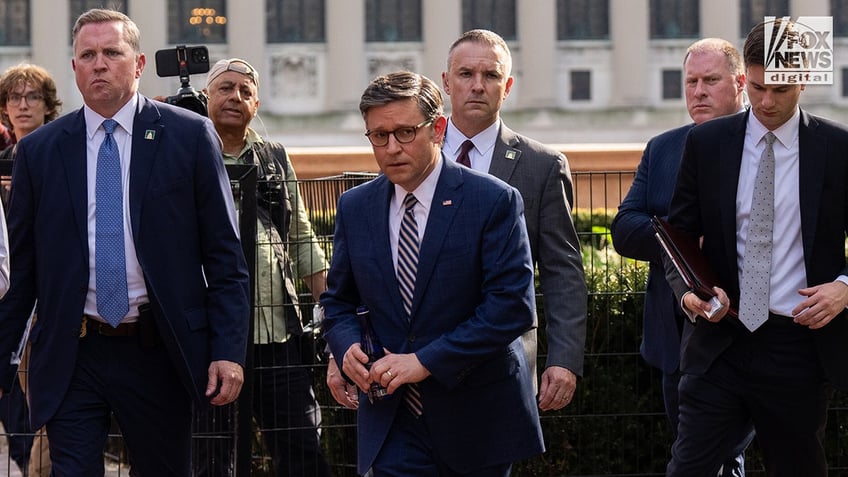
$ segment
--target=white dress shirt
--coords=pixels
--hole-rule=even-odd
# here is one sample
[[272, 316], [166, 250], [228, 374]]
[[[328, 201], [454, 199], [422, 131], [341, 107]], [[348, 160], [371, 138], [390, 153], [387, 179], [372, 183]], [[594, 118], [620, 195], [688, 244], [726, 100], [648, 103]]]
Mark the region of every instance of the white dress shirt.
[[[774, 205], [774, 222], [770, 284], [769, 311], [784, 316], [792, 316], [792, 311], [805, 297], [799, 295], [798, 290], [807, 286], [801, 231], [801, 220], [799, 194], [799, 138], [800, 110], [796, 108], [794, 115], [785, 123], [772, 132], [777, 138], [773, 145], [775, 160]], [[737, 191], [736, 208], [737, 240], [737, 261], [740, 282], [745, 272], [744, 256], [756, 173], [763, 152], [766, 146], [764, 137], [768, 130], [751, 112], [748, 119]]]
[[395, 191], [389, 207], [389, 224], [390, 242], [395, 270], [397, 270], [398, 250], [398, 243], [400, 227], [405, 210], [403, 203], [407, 193], [412, 192], [418, 201], [413, 210], [417, 225], [419, 244], [422, 243], [436, 186], [442, 170], [444, 157], [440, 156], [433, 170], [414, 191], [408, 191], [398, 185], [394, 185]]
[[[136, 93], [112, 118], [120, 125], [112, 132], [120, 154], [122, 177], [123, 201], [123, 214], [129, 310], [123, 322], [136, 321], [138, 314], [138, 305], [148, 302], [147, 293], [142, 271], [137, 258], [131, 231], [129, 204], [129, 189], [133, 123], [139, 104], [139, 99]], [[98, 317], [96, 294], [96, 269], [95, 262], [96, 228], [96, 180], [97, 160], [99, 149], [105, 137], [105, 131], [101, 125], [106, 118], [91, 110], [88, 106], [84, 106], [84, 114], [86, 126], [87, 184], [89, 265], [90, 272], [84, 313], [94, 317]]]
[[479, 172], [488, 173], [492, 160], [493, 150], [498, 137], [498, 133], [501, 125], [501, 120], [497, 121], [473, 137], [468, 139], [449, 119], [443, 149], [446, 158], [455, 162], [460, 152], [461, 147], [465, 140], [470, 140], [474, 143], [474, 147], [469, 152], [469, 159], [471, 164], [471, 168]]

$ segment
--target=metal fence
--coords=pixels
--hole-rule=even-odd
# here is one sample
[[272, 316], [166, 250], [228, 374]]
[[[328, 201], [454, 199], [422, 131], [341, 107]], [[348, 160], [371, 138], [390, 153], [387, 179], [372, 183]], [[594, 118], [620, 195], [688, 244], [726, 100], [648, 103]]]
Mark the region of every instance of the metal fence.
[[[580, 379], [574, 401], [562, 411], [543, 413], [541, 418], [547, 449], [545, 454], [514, 465], [513, 476], [662, 476], [668, 459], [672, 437], [663, 411], [660, 374], [646, 365], [639, 355], [642, 303], [646, 264], [619, 257], [612, 249], [608, 231], [609, 224], [633, 177], [633, 170], [586, 173], [574, 172], [575, 194], [574, 218], [583, 250], [584, 266], [589, 287], [589, 312], [585, 352], [586, 360], [584, 376]], [[354, 476], [356, 457], [355, 412], [336, 405], [325, 385], [326, 363], [308, 364], [323, 418], [320, 428], [322, 445], [335, 476]], [[222, 445], [234, 451], [237, 475], [272, 475], [266, 470], [269, 457], [262, 447], [249, 412], [232, 407], [218, 413], [224, 432], [195, 434], [195, 445]], [[372, 178], [371, 174], [343, 174], [335, 177], [298, 181], [299, 188], [320, 245], [329, 258], [332, 254], [333, 220], [337, 198], [343, 191]], [[848, 475], [848, 429], [848, 414], [844, 397], [837, 394], [831, 407], [826, 438], [831, 475]], [[105, 454], [108, 476], [129, 475], [120, 434], [116, 431]], [[3, 438], [3, 453], [0, 462], [0, 475], [22, 475], [11, 459]], [[544, 298], [538, 297], [540, 331], [539, 364], [545, 363]], [[764, 475], [755, 444], [748, 452], [748, 476]], [[312, 307], [312, 297], [301, 282], [299, 290], [304, 313]]]

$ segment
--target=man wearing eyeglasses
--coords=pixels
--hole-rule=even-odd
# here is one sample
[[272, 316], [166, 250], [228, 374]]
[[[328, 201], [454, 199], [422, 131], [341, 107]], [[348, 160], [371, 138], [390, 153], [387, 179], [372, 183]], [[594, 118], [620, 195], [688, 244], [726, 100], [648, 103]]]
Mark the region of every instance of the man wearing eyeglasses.
[[[320, 298], [325, 310], [324, 333], [339, 368], [361, 390], [358, 417], [358, 470], [361, 475], [372, 468], [374, 477], [403, 475], [478, 476], [508, 476], [512, 463], [545, 451], [531, 381], [520, 337], [533, 325], [535, 308], [531, 254], [523, 216], [524, 205], [517, 191], [503, 182], [443, 159], [441, 147], [447, 123], [438, 86], [426, 77], [405, 71], [374, 78], [361, 97], [360, 109], [382, 176], [342, 194], [337, 208], [334, 251], [328, 278], [328, 289]], [[360, 344], [362, 331], [356, 313], [363, 304], [367, 308], [377, 336], [388, 353], [366, 369], [368, 359]], [[363, 394], [374, 382], [386, 387], [393, 399], [370, 401]]]

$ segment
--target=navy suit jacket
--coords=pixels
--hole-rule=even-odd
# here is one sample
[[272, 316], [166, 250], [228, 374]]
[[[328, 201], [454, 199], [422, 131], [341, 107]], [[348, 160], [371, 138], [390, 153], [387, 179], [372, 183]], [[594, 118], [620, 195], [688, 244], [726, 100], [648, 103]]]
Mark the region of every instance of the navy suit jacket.
[[640, 351], [646, 362], [668, 374], [676, 372], [680, 361], [680, 340], [682, 311], [665, 277], [665, 270], [662, 259], [663, 253], [655, 237], [651, 222], [653, 216], [667, 218], [671, 200], [687, 134], [695, 124], [692, 123], [660, 134], [649, 141], [644, 151], [633, 182], [626, 196], [620, 205], [611, 226], [613, 244], [617, 252], [623, 256], [649, 262], [650, 266], [643, 310], [643, 331]]
[[[389, 237], [388, 213], [395, 186], [384, 176], [345, 192], [339, 200], [328, 289], [320, 299], [325, 308], [324, 334], [335, 357], [340, 361], [351, 345], [360, 342], [361, 331], [354, 312], [358, 305], [366, 305], [383, 346], [394, 353], [414, 353], [432, 375], [420, 383], [424, 413], [421, 418], [433, 437], [436, 453], [457, 472], [526, 458], [544, 451], [539, 418], [527, 364], [519, 336], [533, 325], [534, 316], [533, 270], [528, 240], [522, 217], [523, 203], [517, 191], [496, 179], [442, 159], [443, 167], [437, 184], [421, 248], [411, 318], [407, 320], [398, 288]], [[362, 395], [358, 415], [358, 464], [360, 474], [370, 468], [391, 427], [396, 412], [406, 412], [400, 393], [393, 399], [372, 404]]]
[[[249, 277], [235, 226], [233, 197], [221, 155], [218, 136], [209, 120], [182, 109], [140, 97], [133, 127], [129, 189], [129, 207], [133, 239], [161, 339], [190, 395], [199, 403], [203, 403], [210, 360], [226, 360], [244, 364], [249, 317]], [[88, 222], [85, 119], [81, 109], [45, 125], [22, 139], [18, 146], [13, 175], [13, 187], [8, 215], [13, 269], [11, 289], [0, 304], [0, 356], [8, 356], [14, 350], [34, 303], [38, 301], [38, 319], [30, 335], [31, 347], [29, 390], [32, 423], [37, 429], [52, 417], [64, 396], [74, 369], [89, 278]], [[8, 359], [2, 359], [0, 369], [8, 372]], [[185, 390], [162, 390], [162, 397]]]
[[[581, 250], [572, 218], [573, 188], [568, 162], [563, 154], [527, 137], [519, 135], [502, 124], [494, 147], [489, 173], [516, 188], [520, 193], [524, 202], [524, 214], [534, 263], [538, 265], [540, 288], [544, 301], [547, 350], [546, 366], [560, 366], [568, 369], [577, 375], [582, 375], [583, 371], [587, 313], [587, 288], [583, 271]], [[535, 327], [523, 336], [528, 361], [535, 377], [537, 346]]]
[[[670, 222], [695, 237], [703, 236], [703, 250], [734, 306], [738, 306], [740, 292], [736, 254], [736, 192], [741, 165], [748, 112], [709, 121], [693, 128], [688, 136], [669, 215]], [[799, 130], [799, 195], [803, 251], [808, 287], [833, 281], [841, 274], [847, 275], [845, 242], [848, 231], [848, 127], [801, 111]], [[726, 317], [716, 324], [699, 319], [696, 326], [685, 322], [682, 343], [681, 369], [687, 373], [702, 374], [731, 343], [738, 332], [747, 332], [738, 321]], [[824, 327], [813, 332], [822, 367], [831, 383], [841, 389], [848, 389], [848, 312], [844, 311]], [[686, 290], [681, 280], [672, 273], [668, 277], [679, 299]]]

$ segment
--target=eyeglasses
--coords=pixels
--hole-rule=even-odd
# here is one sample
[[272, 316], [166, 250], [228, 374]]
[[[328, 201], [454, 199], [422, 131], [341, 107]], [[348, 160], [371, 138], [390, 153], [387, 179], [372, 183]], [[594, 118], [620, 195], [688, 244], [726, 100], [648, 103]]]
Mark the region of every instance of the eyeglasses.
[[393, 135], [398, 143], [404, 144], [412, 142], [416, 136], [417, 130], [432, 123], [433, 119], [428, 119], [415, 126], [398, 128], [392, 131], [380, 131], [382, 130], [369, 131], [365, 133], [372, 145], [376, 147], [383, 147], [387, 145], [389, 141], [389, 136]]
[[7, 102], [9, 104], [15, 106], [19, 105], [24, 98], [29, 106], [40, 102], [44, 100], [44, 98], [42, 94], [34, 92], [31, 92], [23, 95], [16, 93], [12, 93], [8, 95]]

